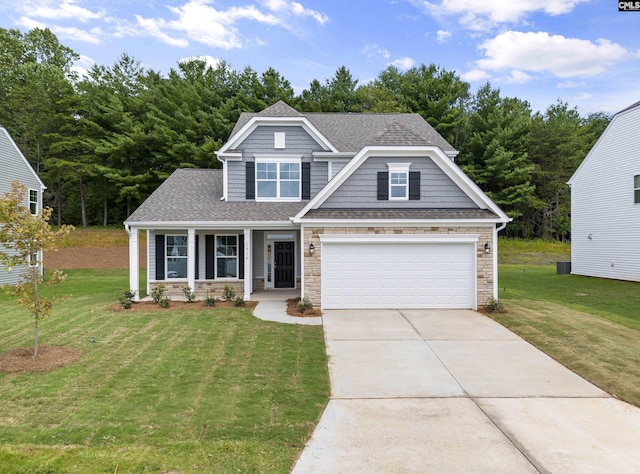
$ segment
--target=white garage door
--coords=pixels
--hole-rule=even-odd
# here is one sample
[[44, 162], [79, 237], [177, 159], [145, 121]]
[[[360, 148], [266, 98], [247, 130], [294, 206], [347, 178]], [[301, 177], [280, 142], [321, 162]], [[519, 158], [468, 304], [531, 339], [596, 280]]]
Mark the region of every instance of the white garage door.
[[385, 243], [355, 242], [344, 243], [326, 242], [322, 247], [321, 289], [323, 309], [380, 308], [476, 308], [475, 259], [475, 244], [465, 243], [404, 243], [389, 242]]

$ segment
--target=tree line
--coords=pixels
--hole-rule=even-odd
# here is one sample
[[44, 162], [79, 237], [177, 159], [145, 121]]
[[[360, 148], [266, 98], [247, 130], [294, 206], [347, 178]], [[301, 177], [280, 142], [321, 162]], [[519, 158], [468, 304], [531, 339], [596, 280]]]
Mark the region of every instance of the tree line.
[[344, 65], [329, 79], [311, 81], [309, 87], [297, 95], [288, 80], [272, 67], [259, 74], [250, 67], [236, 71], [224, 60], [213, 66], [196, 59], [179, 63], [166, 74], [143, 68], [137, 60], [124, 52], [113, 65], [94, 65], [86, 75], [79, 75], [71, 68], [80, 55], [60, 43], [50, 29], [34, 29], [26, 33], [0, 28], [0, 124], [6, 127], [30, 163], [48, 186], [44, 199], [54, 210], [52, 223], [80, 225], [118, 225], [178, 167], [213, 168], [221, 166], [214, 154], [229, 136], [241, 112], [258, 112], [282, 99], [300, 112], [418, 112], [460, 152], [455, 162], [514, 220], [505, 231], [510, 237], [567, 239], [570, 232], [570, 194], [567, 181], [611, 119], [602, 112], [582, 117], [574, 106], [559, 100], [542, 112], [533, 112], [528, 101], [504, 96], [488, 82], [472, 94], [470, 84], [441, 66], [423, 64], [404, 71], [390, 65], [369, 82], [361, 85]]

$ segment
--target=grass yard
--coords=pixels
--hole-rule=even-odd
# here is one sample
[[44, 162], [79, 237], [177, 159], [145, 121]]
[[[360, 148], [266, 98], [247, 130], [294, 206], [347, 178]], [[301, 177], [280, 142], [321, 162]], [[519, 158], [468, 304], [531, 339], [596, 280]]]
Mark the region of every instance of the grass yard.
[[[146, 313], [109, 311], [127, 284], [127, 270], [70, 270], [61, 292], [74, 295], [55, 311], [54, 317], [41, 323], [40, 344], [73, 347], [84, 350], [84, 356], [66, 367], [47, 372], [20, 375], [0, 374], [0, 473], [104, 473], [289, 472], [329, 399], [329, 385], [322, 327], [289, 325], [260, 321], [243, 308], [192, 310], [156, 310]], [[33, 321], [4, 294], [0, 296], [0, 353], [18, 347], [31, 347], [33, 340]]]
[[[491, 313], [492, 317], [578, 374], [615, 396], [640, 407], [640, 283], [611, 280], [570, 275], [557, 275], [555, 264], [523, 264], [499, 266], [499, 299], [507, 313]], [[554, 249], [548, 250], [539, 242], [531, 244], [538, 249], [528, 249], [522, 241], [517, 246], [523, 246], [526, 259], [535, 262], [544, 262], [562, 255], [554, 244]], [[517, 250], [504, 256], [506, 261], [518, 261]], [[566, 256], [557, 260], [570, 260], [570, 256]], [[510, 242], [504, 242], [506, 248]]]

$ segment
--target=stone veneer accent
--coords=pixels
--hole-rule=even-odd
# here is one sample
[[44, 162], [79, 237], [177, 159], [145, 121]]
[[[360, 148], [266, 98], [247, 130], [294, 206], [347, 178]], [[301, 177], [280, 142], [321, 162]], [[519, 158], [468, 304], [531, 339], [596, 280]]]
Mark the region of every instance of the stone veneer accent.
[[460, 235], [468, 234], [479, 235], [477, 253], [477, 303], [479, 307], [487, 305], [489, 300], [493, 295], [494, 272], [493, 267], [493, 248], [490, 254], [485, 254], [483, 247], [485, 242], [490, 242], [493, 247], [493, 226], [461, 227], [430, 227], [305, 227], [302, 241], [307, 244], [313, 241], [315, 248], [314, 256], [305, 249], [304, 264], [304, 295], [316, 306], [321, 307], [321, 262], [322, 252], [319, 235], [324, 234], [392, 234], [433, 235], [453, 234]]
[[[204, 299], [207, 295], [220, 298], [223, 292], [225, 285], [230, 285], [235, 292], [237, 296], [243, 296], [244, 292], [244, 280], [233, 281], [196, 280], [196, 286], [195, 290], [196, 295], [196, 299]], [[182, 288], [187, 285], [186, 281], [175, 282], [161, 281], [150, 281], [150, 290], [163, 283], [165, 287], [165, 295], [169, 297], [183, 297], [184, 295]]]

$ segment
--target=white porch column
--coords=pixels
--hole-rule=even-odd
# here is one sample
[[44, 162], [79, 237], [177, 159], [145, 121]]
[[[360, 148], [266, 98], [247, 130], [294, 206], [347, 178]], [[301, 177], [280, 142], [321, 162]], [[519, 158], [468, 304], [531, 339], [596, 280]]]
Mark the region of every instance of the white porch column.
[[192, 292], [195, 292], [195, 278], [196, 256], [196, 247], [195, 243], [196, 239], [196, 230], [193, 228], [189, 228], [188, 231], [187, 263], [187, 283], [190, 288]]
[[246, 229], [245, 227], [244, 232], [244, 293], [243, 297], [245, 301], [250, 301], [251, 295], [251, 291], [253, 279], [252, 272], [252, 240], [251, 238], [252, 234], [251, 229]]
[[139, 275], [139, 230], [136, 228], [127, 228], [129, 236], [129, 251], [130, 289], [134, 294], [133, 301], [140, 301]]

